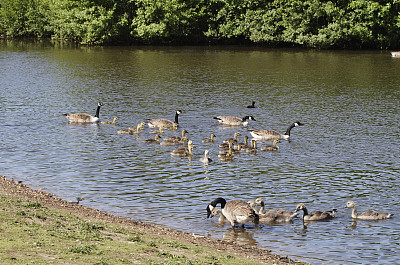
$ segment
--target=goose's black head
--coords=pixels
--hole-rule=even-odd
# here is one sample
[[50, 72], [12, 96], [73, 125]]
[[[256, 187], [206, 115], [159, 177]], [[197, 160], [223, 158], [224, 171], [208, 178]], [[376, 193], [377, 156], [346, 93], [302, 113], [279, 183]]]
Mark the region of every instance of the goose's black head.
[[248, 119], [249, 120], [257, 121], [256, 120], [253, 116], [245, 116], [242, 120], [244, 121]]
[[300, 123], [302, 122], [296, 121], [294, 124], [295, 127], [299, 126], [303, 126], [305, 124]]
[[98, 102], [98, 107], [104, 106], [103, 105], [103, 103], [102, 102]]
[[223, 209], [224, 208], [226, 204], [226, 200], [224, 198], [220, 197], [214, 200], [208, 205], [207, 206], [207, 217], [208, 219], [211, 214], [211, 210], [210, 207], [211, 205], [214, 209], [216, 207], [219, 202], [221, 205], [221, 209]]
[[182, 110], [177, 110], [176, 113], [177, 115], [182, 114]]

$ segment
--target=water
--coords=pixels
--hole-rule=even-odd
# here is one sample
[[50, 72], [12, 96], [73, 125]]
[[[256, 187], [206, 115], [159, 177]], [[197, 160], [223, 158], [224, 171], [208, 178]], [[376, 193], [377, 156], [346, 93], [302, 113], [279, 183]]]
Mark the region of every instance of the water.
[[[399, 242], [399, 139], [400, 59], [393, 59], [388, 52], [362, 51], [313, 51], [240, 47], [113, 47], [101, 48], [79, 47], [44, 42], [34, 43], [2, 41], [0, 47], [0, 134], [0, 171], [2, 175], [19, 180], [32, 187], [53, 193], [64, 199], [73, 201], [84, 196], [83, 204], [116, 214], [184, 231], [262, 247], [297, 260], [318, 264], [398, 264]], [[298, 203], [304, 202], [310, 211], [338, 209], [337, 218], [332, 221], [313, 223], [304, 228], [299, 218], [293, 224], [261, 225], [232, 230], [228, 224], [220, 225], [213, 219], [206, 219], [206, 206], [211, 200], [219, 197], [248, 200], [263, 196], [268, 208], [283, 208], [293, 211]], [[306, 125], [292, 129], [292, 140], [280, 142], [280, 152], [237, 155], [232, 162], [217, 161], [218, 146], [200, 142], [215, 132], [218, 144], [238, 131], [240, 139], [249, 134], [246, 128], [224, 128], [211, 118], [217, 115], [254, 116], [257, 121], [249, 121], [249, 129], [272, 129], [284, 132], [289, 124], [298, 120]], [[178, 135], [184, 127], [195, 144], [193, 160], [171, 157], [170, 152], [175, 148], [143, 143], [142, 140], [155, 137], [147, 127], [140, 135], [117, 135], [117, 131], [137, 124], [145, 118], [173, 118], [176, 109], [183, 109], [178, 132], [165, 131], [164, 136]], [[94, 115], [98, 100], [104, 102], [100, 114], [101, 120], [111, 120], [115, 116], [120, 117], [116, 125], [70, 125], [62, 114], [69, 112], [87, 112]], [[395, 214], [393, 219], [379, 222], [352, 221], [349, 209], [343, 208], [348, 200], [355, 200], [359, 211], [374, 208]], [[205, 167], [198, 161], [206, 148], [215, 161]], [[246, 108], [254, 99], [257, 109]]]

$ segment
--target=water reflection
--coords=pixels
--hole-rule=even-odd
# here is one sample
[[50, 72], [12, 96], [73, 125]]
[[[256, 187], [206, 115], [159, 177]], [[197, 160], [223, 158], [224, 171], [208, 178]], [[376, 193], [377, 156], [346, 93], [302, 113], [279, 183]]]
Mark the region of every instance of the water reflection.
[[[71, 201], [84, 197], [82, 204], [118, 214], [198, 234], [209, 234], [212, 230], [212, 236], [255, 244], [306, 262], [323, 264], [372, 263], [397, 263], [399, 250], [397, 242], [399, 231], [399, 183], [398, 131], [400, 89], [400, 62], [379, 52], [271, 50], [245, 47], [112, 47], [98, 48], [11, 44], [0, 41], [0, 68], [3, 74], [0, 80], [0, 131], [2, 138], [0, 168], [3, 174]], [[225, 226], [210, 227], [204, 219], [204, 208], [215, 196], [247, 200], [259, 197], [268, 198], [268, 207], [294, 209], [299, 202], [306, 202], [312, 209], [328, 204], [339, 209], [349, 199], [356, 199], [366, 205], [378, 205], [384, 210], [395, 214], [393, 219], [377, 223], [352, 222], [348, 214], [340, 213], [336, 219], [329, 222], [309, 224], [306, 229], [299, 218], [291, 224], [251, 227], [235, 233]], [[186, 129], [195, 146], [192, 157], [176, 158], [169, 155], [176, 147], [142, 143], [146, 139], [155, 138], [147, 126], [137, 135], [120, 135], [116, 131], [134, 126], [151, 117], [167, 117], [177, 109], [186, 110], [179, 118], [180, 128], [176, 131], [163, 131], [164, 136], [180, 135], [180, 129]], [[296, 119], [307, 124], [293, 130], [290, 141], [280, 141], [279, 152], [235, 153], [232, 161], [219, 161], [219, 143], [239, 132], [241, 143], [252, 129], [273, 129], [282, 133]], [[83, 125], [70, 124], [62, 115], [67, 109], [89, 110], [99, 99], [106, 103], [101, 113], [102, 120], [120, 119], [114, 126], [97, 124]], [[252, 114], [256, 120], [243, 127], [220, 126], [213, 117], [221, 114], [242, 117]], [[214, 161], [206, 166], [199, 161], [207, 148]], [[213, 132], [217, 136], [215, 144], [203, 143]], [[254, 99], [257, 108], [246, 108]], [[258, 148], [270, 143], [259, 140]], [[357, 247], [349, 248], [349, 242]]]

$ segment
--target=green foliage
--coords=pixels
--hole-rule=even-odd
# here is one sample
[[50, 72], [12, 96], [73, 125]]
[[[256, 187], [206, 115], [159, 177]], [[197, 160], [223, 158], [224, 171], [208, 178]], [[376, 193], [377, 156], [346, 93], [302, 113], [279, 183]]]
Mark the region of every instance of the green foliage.
[[306, 0], [138, 0], [0, 0], [0, 34], [12, 37], [49, 37], [74, 40], [84, 44], [97, 45], [126, 43], [199, 43], [228, 41], [232, 42], [245, 40], [251, 43], [261, 44], [326, 48], [400, 48], [400, 0], [340, 0], [336, 1]]

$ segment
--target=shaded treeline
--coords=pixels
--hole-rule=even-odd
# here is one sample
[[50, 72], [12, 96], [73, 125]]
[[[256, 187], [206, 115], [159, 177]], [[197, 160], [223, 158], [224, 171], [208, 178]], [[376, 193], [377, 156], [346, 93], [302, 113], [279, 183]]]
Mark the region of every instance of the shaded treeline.
[[48, 37], [74, 40], [84, 44], [98, 45], [123, 44], [193, 44], [216, 43], [248, 43], [278, 46], [295, 46], [325, 48], [358, 48], [391, 49], [400, 47], [400, 0], [383, 1], [341, 0], [328, 1], [306, 0], [0, 0], [0, 35], [8, 37]]

